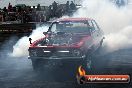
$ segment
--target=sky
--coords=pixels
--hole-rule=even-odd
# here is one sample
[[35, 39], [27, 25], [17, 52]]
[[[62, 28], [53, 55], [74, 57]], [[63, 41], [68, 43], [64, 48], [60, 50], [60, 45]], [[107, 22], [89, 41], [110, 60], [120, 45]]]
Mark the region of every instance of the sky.
[[[16, 4], [22, 4], [31, 5], [29, 6], [37, 5], [39, 3], [42, 5], [47, 5], [48, 6], [54, 1], [58, 2], [59, 3], [66, 3], [67, 0], [0, 0], [1, 6], [0, 4], [0, 8], [7, 7], [9, 3], [9, 2], [14, 6]], [[81, 0], [75, 0], [77, 4], [80, 3]], [[75, 1], [73, 0], [68, 0], [71, 1]]]

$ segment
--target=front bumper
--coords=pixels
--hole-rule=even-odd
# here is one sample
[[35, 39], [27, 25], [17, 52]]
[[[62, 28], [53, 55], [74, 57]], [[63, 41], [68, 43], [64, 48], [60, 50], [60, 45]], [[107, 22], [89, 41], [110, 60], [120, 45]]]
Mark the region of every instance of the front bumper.
[[53, 60], [51, 59], [56, 60], [62, 59], [60, 60], [65, 59], [65, 60], [68, 59], [66, 60], [71, 59], [73, 60], [76, 59], [74, 60], [79, 59], [84, 59], [85, 57], [86, 56], [76, 57], [56, 57], [58, 56], [54, 57], [56, 56], [51, 57], [53, 56], [49, 57], [32, 57], [28, 56], [28, 59], [40, 59], [47, 60], [45, 59], [49, 60]]
[[57, 66], [62, 67], [63, 65], [63, 68], [76, 67], [76, 68], [84, 63], [85, 59], [85, 56], [81, 56], [83, 57], [47, 57], [49, 58], [45, 57], [29, 57], [27, 58], [33, 60], [31, 61], [41, 60], [41, 64], [45, 65], [43, 66], [46, 67], [51, 68], [55, 67], [59, 67]]

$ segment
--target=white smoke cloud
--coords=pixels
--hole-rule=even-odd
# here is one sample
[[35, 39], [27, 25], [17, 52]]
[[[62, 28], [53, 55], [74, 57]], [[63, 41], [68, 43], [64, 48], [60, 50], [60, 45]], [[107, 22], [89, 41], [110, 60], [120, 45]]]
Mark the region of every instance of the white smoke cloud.
[[132, 26], [129, 26], [121, 30], [117, 33], [111, 33], [107, 35], [106, 36], [106, 40], [104, 42], [107, 47], [107, 51], [112, 52], [110, 51], [115, 51], [120, 49], [124, 49], [127, 48], [125, 49], [130, 48], [132, 47], [132, 35], [131, 37], [132, 31]]
[[[106, 46], [108, 51], [112, 52], [113, 51], [126, 48], [131, 48], [132, 46], [132, 35], [131, 37], [132, 31], [132, 6], [127, 5], [127, 6], [120, 8], [116, 7], [114, 4], [109, 2], [110, 1], [104, 0], [85, 0], [82, 2], [82, 6], [84, 6], [78, 10], [74, 15], [73, 17], [87, 17], [95, 19], [99, 25], [105, 33], [105, 36], [106, 38], [104, 42], [104, 46]], [[23, 56], [27, 56], [28, 54], [29, 41], [28, 40], [29, 37], [23, 37], [18, 41], [16, 45], [14, 45], [14, 49], [12, 55], [12, 56], [16, 56], [18, 57]], [[33, 32], [30, 37], [35, 40], [40, 38], [44, 36], [42, 33], [44, 33], [42, 32], [48, 28], [44, 26], [43, 28], [41, 27], [40, 27], [33, 31]]]
[[19, 57], [28, 56], [29, 55], [28, 51], [29, 45], [30, 47], [29, 38], [30, 38], [34, 39], [31, 41], [34, 41], [40, 38], [44, 37], [43, 31], [44, 32], [48, 30], [48, 27], [46, 26], [41, 26], [43, 27], [38, 27], [37, 29], [33, 31], [31, 35], [28, 37], [26, 36], [20, 39], [13, 47], [13, 53], [12, 51], [11, 56], [15, 57]]
[[82, 2], [82, 6], [84, 6], [78, 10], [79, 11], [74, 14], [74, 17], [89, 17], [95, 19], [99, 25], [105, 33], [105, 36], [106, 38], [104, 42], [105, 46], [107, 46], [107, 50], [111, 52], [117, 50], [127, 48], [131, 48], [132, 46], [132, 36], [131, 38], [132, 30], [132, 6], [130, 5], [128, 5], [124, 7], [119, 8], [112, 3], [107, 0], [85, 0]]

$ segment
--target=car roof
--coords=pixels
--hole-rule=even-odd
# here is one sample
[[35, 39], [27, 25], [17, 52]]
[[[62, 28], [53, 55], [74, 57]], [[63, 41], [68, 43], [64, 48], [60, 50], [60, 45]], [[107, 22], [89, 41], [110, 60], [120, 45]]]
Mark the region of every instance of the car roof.
[[94, 19], [88, 18], [61, 18], [56, 20], [53, 22], [62, 21], [83, 21], [92, 20]]

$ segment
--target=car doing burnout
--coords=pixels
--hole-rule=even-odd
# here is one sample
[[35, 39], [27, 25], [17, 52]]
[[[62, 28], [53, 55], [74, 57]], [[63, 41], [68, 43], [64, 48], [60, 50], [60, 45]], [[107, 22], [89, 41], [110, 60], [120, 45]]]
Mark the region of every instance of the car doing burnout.
[[[103, 37], [103, 33], [95, 21], [95, 20], [88, 18], [62, 18], [64, 19], [59, 19], [53, 22], [52, 23], [47, 32], [44, 32], [44, 38], [42, 38], [32, 43], [30, 42], [31, 44], [29, 48], [29, 59], [31, 59], [34, 70], [38, 70], [41, 67], [48, 67], [48, 68], [57, 66], [71, 66], [71, 65], [76, 67], [80, 65], [82, 65], [86, 68], [89, 68], [92, 60], [90, 59], [90, 55], [99, 48], [102, 44], [104, 38]], [[68, 68], [70, 67], [66, 67]]]

